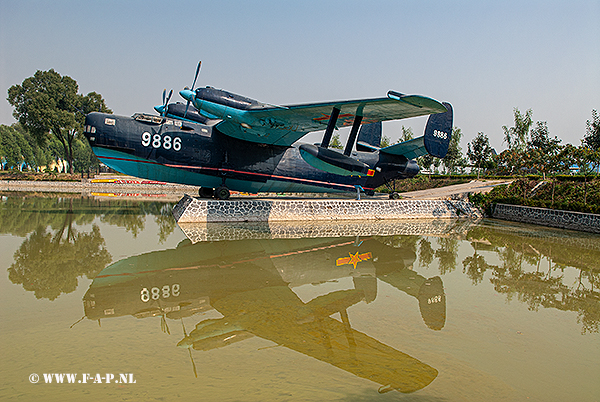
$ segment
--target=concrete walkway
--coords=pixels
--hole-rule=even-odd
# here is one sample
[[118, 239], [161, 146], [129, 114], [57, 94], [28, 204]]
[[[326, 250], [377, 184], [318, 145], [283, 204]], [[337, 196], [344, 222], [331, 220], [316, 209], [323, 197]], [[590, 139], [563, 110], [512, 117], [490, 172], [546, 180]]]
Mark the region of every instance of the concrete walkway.
[[[185, 193], [196, 197], [198, 193], [198, 187], [166, 183], [149, 182], [135, 177], [103, 174], [91, 179], [87, 179], [80, 182], [69, 182], [0, 180], [0, 191], [57, 192], [80, 193], [87, 196], [115, 196], [115, 195], [135, 198], [146, 195], [152, 196], [161, 195], [168, 195], [170, 200], [179, 200]], [[411, 200], [455, 200], [466, 199], [468, 193], [479, 192], [488, 192], [497, 185], [511, 183], [504, 180], [476, 181], [440, 188], [401, 193], [402, 199]], [[352, 193], [342, 194], [313, 193], [307, 194], [287, 194], [283, 195], [262, 193], [254, 195], [232, 192], [232, 199], [240, 198], [251, 199], [306, 199], [321, 198], [332, 199], [355, 199], [356, 195]], [[388, 200], [388, 194], [378, 193], [374, 196], [369, 197], [362, 194], [361, 198], [367, 200]], [[118, 182], [111, 182], [111, 180], [118, 180]]]
[[483, 181], [473, 180], [471, 182], [444, 187], [410, 192], [400, 193], [402, 199], [419, 200], [430, 199], [465, 199], [469, 193], [486, 193], [490, 191], [496, 186], [504, 184], [510, 184], [512, 181], [500, 180], [493, 180]]

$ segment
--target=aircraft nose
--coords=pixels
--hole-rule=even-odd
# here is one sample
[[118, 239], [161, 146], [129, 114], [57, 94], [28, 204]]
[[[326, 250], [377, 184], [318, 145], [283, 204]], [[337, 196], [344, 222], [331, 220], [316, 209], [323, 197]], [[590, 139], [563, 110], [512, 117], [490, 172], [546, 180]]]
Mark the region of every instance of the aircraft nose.
[[179, 91], [180, 96], [185, 99], [189, 101], [193, 101], [195, 96], [195, 92], [191, 90], [187, 89], [186, 89]]
[[85, 123], [84, 132], [84, 136], [90, 140], [90, 137], [96, 137], [101, 134], [99, 129], [102, 127], [103, 119], [105, 115], [97, 112], [92, 112], [86, 116]]

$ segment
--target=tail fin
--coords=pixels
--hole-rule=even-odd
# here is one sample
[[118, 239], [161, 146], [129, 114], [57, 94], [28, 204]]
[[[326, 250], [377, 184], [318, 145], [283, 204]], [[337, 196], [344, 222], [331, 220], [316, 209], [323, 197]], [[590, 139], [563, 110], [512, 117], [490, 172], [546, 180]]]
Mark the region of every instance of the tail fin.
[[364, 152], [373, 152], [379, 148], [380, 146], [382, 135], [382, 122], [375, 122], [377, 123], [366, 124], [362, 125], [359, 132], [356, 147], [357, 151]]
[[443, 103], [447, 110], [446, 112], [437, 114], [430, 115], [425, 129], [424, 138], [424, 145], [428, 153], [433, 156], [440, 158], [443, 158], [447, 153], [452, 134], [453, 118], [453, 110], [451, 104], [444, 102]]

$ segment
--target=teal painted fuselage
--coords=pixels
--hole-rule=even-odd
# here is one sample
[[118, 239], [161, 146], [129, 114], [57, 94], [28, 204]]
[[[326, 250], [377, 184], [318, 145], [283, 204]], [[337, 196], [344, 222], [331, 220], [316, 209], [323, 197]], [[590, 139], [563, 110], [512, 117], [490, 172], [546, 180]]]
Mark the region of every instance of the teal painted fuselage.
[[117, 171], [140, 178], [212, 188], [223, 187], [242, 192], [354, 192], [359, 185], [368, 193], [392, 178], [413, 177], [418, 171], [418, 166], [404, 157], [381, 154], [377, 152], [353, 152], [352, 157], [367, 165], [377, 172], [372, 176], [337, 175], [314, 167], [308, 164], [302, 156], [297, 145], [287, 146], [270, 145], [241, 140], [221, 133], [214, 125], [148, 115], [136, 115], [129, 117], [90, 112], [86, 119], [85, 133], [95, 153], [102, 162]]

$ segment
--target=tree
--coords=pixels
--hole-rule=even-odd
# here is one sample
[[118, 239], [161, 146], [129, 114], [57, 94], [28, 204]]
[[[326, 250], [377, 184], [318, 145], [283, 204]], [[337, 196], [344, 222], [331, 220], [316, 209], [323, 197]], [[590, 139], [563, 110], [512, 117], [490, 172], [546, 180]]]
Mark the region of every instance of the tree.
[[599, 152], [595, 152], [590, 148], [583, 145], [578, 147], [576, 147], [570, 144], [567, 144], [559, 155], [560, 159], [565, 161], [570, 165], [576, 164], [580, 172], [578, 173], [584, 176], [584, 196], [583, 203], [587, 205], [587, 179], [594, 170], [594, 163], [597, 163]]
[[447, 172], [451, 174], [454, 170], [458, 166], [463, 162], [462, 151], [460, 145], [460, 141], [462, 137], [462, 133], [460, 128], [454, 127], [452, 131], [452, 134], [447, 154], [442, 160], [447, 170]]
[[600, 151], [600, 116], [596, 110], [592, 110], [592, 119], [586, 121], [586, 135], [583, 140], [584, 144], [591, 148], [592, 150], [596, 151]]
[[426, 170], [431, 174], [431, 167], [434, 162], [435, 158], [431, 155], [429, 153], [418, 158], [418, 164]]
[[340, 136], [338, 133], [334, 133], [332, 137], [329, 146], [330, 148], [341, 149], [343, 149], [343, 146], [340, 140]]
[[526, 161], [528, 165], [542, 172], [544, 181], [546, 178], [546, 174], [555, 171], [559, 166], [559, 161], [558, 156], [560, 152], [561, 148], [560, 144], [561, 140], [556, 137], [550, 139], [547, 123], [538, 121], [535, 128], [531, 130], [530, 140], [527, 144], [526, 153]]
[[515, 125], [509, 128], [506, 126], [502, 127], [505, 135], [504, 140], [507, 144], [509, 149], [518, 151], [522, 151], [525, 147], [529, 138], [529, 134], [532, 124], [532, 110], [528, 109], [523, 115], [518, 108], [514, 108], [514, 119]]
[[402, 132], [399, 142], [403, 142], [408, 141], [414, 138], [414, 134], [411, 127], [405, 128], [407, 127], [402, 126]]
[[45, 164], [45, 152], [37, 146], [28, 133], [17, 123], [10, 126], [0, 125], [0, 157], [6, 164], [6, 169], [18, 169], [24, 164], [30, 167], [35, 168]]
[[477, 180], [480, 176], [481, 168], [485, 166], [492, 156], [493, 152], [489, 144], [489, 139], [483, 132], [479, 132], [474, 140], [468, 143], [468, 149], [467, 154], [470, 161], [472, 163], [477, 167]]
[[380, 148], [384, 148], [389, 146], [393, 144], [391, 144], [391, 139], [387, 136], [383, 135], [380, 142]]
[[8, 91], [8, 101], [15, 108], [13, 115], [21, 124], [36, 140], [40, 146], [45, 146], [52, 135], [60, 142], [71, 173], [73, 172], [73, 150], [75, 139], [82, 130], [85, 114], [94, 111], [113, 113], [106, 106], [101, 96], [94, 92], [84, 95], [77, 94], [78, 88], [77, 82], [70, 77], [61, 75], [52, 69], [45, 71], [37, 71], [33, 77], [26, 78], [21, 85], [13, 85]]
[[113, 259], [105, 248], [105, 242], [97, 225], [93, 225], [90, 233], [79, 232], [72, 227], [72, 214], [65, 214], [65, 222], [62, 228], [55, 234], [49, 233], [45, 227], [40, 227], [26, 238], [14, 256], [14, 262], [8, 269], [9, 279], [16, 284], [22, 284], [25, 290], [34, 292], [36, 298], [46, 298], [54, 301], [60, 294], [73, 292], [77, 288], [78, 277], [85, 275], [89, 278], [93, 278]]

